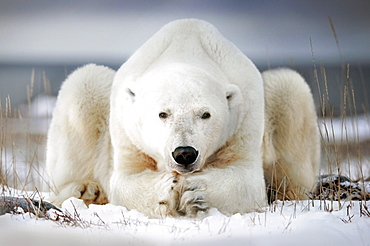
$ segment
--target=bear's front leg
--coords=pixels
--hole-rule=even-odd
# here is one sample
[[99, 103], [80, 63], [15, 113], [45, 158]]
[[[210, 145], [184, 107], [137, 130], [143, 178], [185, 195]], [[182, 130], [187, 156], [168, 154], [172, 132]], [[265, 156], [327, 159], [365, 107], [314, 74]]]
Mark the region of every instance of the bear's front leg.
[[183, 215], [193, 217], [200, 217], [205, 216], [210, 207], [216, 208], [222, 213], [226, 215], [231, 215], [237, 213], [246, 213], [256, 211], [262, 211], [263, 207], [267, 206], [264, 178], [262, 170], [258, 168], [251, 168], [236, 166], [231, 166], [224, 168], [210, 168], [203, 171], [182, 176], [181, 181], [181, 196], [178, 209]]
[[111, 179], [109, 199], [112, 204], [121, 205], [129, 209], [135, 209], [152, 218], [161, 218], [167, 216], [177, 216], [180, 214], [177, 210], [179, 203], [179, 198], [178, 179], [176, 174], [165, 172], [157, 172], [149, 170], [146, 170], [140, 173], [130, 174], [123, 171], [114, 171]]

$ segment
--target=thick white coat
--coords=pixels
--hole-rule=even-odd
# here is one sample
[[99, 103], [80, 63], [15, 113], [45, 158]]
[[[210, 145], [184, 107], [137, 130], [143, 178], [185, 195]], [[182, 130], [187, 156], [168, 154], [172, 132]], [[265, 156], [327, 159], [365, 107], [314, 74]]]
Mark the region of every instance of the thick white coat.
[[[207, 22], [196, 20], [181, 20], [167, 24], [141, 47], [116, 73], [108, 68], [102, 66], [88, 65], [74, 72], [63, 85], [59, 95], [48, 137], [47, 164], [55, 187], [53, 201], [58, 205], [68, 197], [74, 196], [84, 199], [87, 204], [109, 202], [125, 206], [130, 209], [136, 209], [152, 217], [185, 215], [192, 216], [203, 214], [211, 207], [215, 207], [225, 214], [255, 212], [267, 205], [263, 165], [265, 161], [265, 171], [289, 169], [289, 182], [287, 186], [291, 198], [300, 198], [298, 192], [313, 189], [315, 175], [317, 175], [319, 146], [315, 112], [311, 110], [305, 113], [298, 108], [299, 113], [296, 117], [290, 117], [298, 112], [296, 107], [285, 107], [285, 102], [289, 105], [302, 104], [313, 110], [312, 95], [303, 79], [290, 69], [264, 73], [266, 95], [275, 99], [274, 86], [275, 78], [292, 82], [292, 95], [288, 97], [277, 95], [278, 100], [265, 98], [262, 76], [252, 62], [238, 49]], [[289, 138], [289, 146], [305, 138], [304, 149], [315, 149], [315, 153], [307, 152], [306, 158], [290, 158], [303, 154], [277, 147], [275, 143], [284, 144], [284, 136], [277, 140], [276, 125], [282, 128], [288, 118], [275, 116], [272, 111], [279, 106], [287, 109], [291, 125], [299, 124]], [[183, 146], [191, 146], [199, 152], [196, 162], [186, 168], [177, 164], [172, 155], [174, 149]], [[280, 175], [277, 180], [267, 177], [268, 185], [275, 189], [278, 183], [287, 180], [287, 175]], [[290, 160], [299, 162], [279, 161], [284, 158], [286, 152]], [[272, 109], [265, 112], [265, 101]], [[311, 120], [302, 122], [301, 117]], [[282, 168], [275, 163], [282, 163]]]

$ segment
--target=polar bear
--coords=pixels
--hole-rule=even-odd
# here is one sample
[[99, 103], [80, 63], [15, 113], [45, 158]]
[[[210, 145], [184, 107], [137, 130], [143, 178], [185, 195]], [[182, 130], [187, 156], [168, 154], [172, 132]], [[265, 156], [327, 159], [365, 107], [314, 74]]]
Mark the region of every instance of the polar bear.
[[108, 202], [137, 210], [151, 217], [176, 216], [204, 216], [212, 206], [227, 215], [259, 211], [267, 205], [266, 184], [270, 195], [277, 199], [305, 199], [307, 192], [314, 188], [319, 162], [319, 135], [311, 92], [302, 77], [292, 70], [284, 69], [267, 71], [261, 74], [255, 66], [240, 50], [227, 40], [210, 24], [202, 20], [188, 19], [171, 22], [163, 27], [128, 59], [117, 72], [105, 67], [91, 64], [74, 71], [62, 85], [48, 135], [47, 152], [47, 165], [52, 182], [54, 195], [51, 199], [57, 206], [71, 196], [83, 199], [87, 203], [103, 204]]

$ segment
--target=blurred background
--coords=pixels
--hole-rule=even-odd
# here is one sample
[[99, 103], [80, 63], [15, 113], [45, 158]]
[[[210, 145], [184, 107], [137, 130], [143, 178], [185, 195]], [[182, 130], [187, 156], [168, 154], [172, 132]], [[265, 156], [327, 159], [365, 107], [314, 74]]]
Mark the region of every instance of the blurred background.
[[[321, 0], [299, 1], [294, 0], [278, 1], [261, 0], [251, 1], [223, 0], [103, 0], [66, 0], [60, 1], [38, 0], [0, 0], [0, 96], [3, 109], [8, 95], [14, 109], [27, 102], [27, 85], [34, 82], [32, 98], [44, 93], [57, 95], [60, 85], [67, 75], [77, 67], [87, 63], [95, 63], [109, 66], [116, 69], [139, 47], [160, 28], [170, 21], [183, 18], [197, 18], [209, 21], [228, 39], [237, 45], [257, 66], [261, 71], [270, 68], [286, 66], [295, 68], [306, 78], [312, 87], [317, 101], [319, 96], [315, 82], [314, 65], [317, 65], [319, 81], [324, 78], [319, 69], [324, 66], [331, 96], [330, 100], [334, 107], [335, 114], [339, 114], [343, 99], [342, 86], [346, 81], [348, 63], [349, 65], [349, 76], [353, 83], [359, 111], [368, 106], [364, 84], [368, 84], [370, 76], [370, 0]], [[336, 28], [334, 34], [331, 24]]]

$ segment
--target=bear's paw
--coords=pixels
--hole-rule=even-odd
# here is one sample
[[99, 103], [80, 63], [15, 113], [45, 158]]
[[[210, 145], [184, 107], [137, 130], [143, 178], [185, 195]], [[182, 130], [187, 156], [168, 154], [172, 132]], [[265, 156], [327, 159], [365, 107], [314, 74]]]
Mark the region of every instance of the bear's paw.
[[98, 183], [94, 182], [90, 181], [92, 182], [87, 181], [87, 182], [80, 183], [80, 184], [76, 186], [76, 191], [80, 192], [80, 196], [76, 196], [77, 198], [82, 199], [85, 203], [86, 205], [95, 204], [104, 204], [108, 203], [108, 201], [107, 197]]
[[179, 205], [179, 191], [178, 184], [179, 186], [179, 181], [177, 177], [172, 175], [164, 179], [165, 181], [158, 190], [160, 190], [161, 191], [159, 195], [159, 201], [157, 205], [154, 210], [154, 213], [155, 217], [176, 216], [178, 216], [178, 212], [177, 209]]
[[205, 217], [210, 207], [209, 203], [207, 201], [206, 190], [207, 188], [205, 180], [194, 180], [186, 179], [183, 183], [181, 188], [181, 192], [182, 196], [181, 196], [179, 205], [178, 210], [179, 213], [185, 216], [194, 217]]
[[79, 181], [72, 182], [63, 187], [59, 192], [59, 194], [50, 196], [49, 199], [55, 206], [61, 207], [62, 203], [66, 200], [71, 197], [75, 197], [79, 199], [82, 199], [87, 206], [91, 204], [104, 204], [108, 203], [108, 199], [106, 194], [100, 185], [96, 182], [87, 180]]

